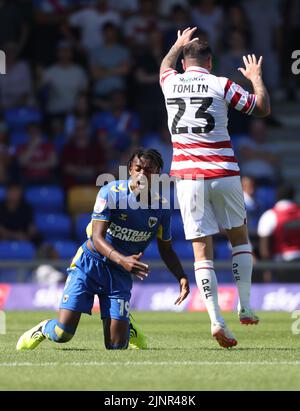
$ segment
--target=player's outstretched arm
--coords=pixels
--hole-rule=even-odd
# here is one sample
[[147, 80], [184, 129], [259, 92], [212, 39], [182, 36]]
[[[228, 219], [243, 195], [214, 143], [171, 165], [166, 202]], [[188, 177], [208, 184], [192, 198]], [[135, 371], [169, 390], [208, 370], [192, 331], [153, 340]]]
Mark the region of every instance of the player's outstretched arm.
[[93, 242], [95, 247], [97, 251], [101, 254], [117, 264], [121, 265], [124, 269], [137, 277], [142, 280], [148, 276], [149, 270], [149, 266], [139, 261], [142, 256], [142, 252], [136, 255], [126, 256], [122, 254], [113, 248], [111, 244], [107, 242], [105, 238], [109, 223], [108, 221], [98, 220], [93, 220], [92, 225], [93, 223]]
[[190, 43], [191, 42], [198, 40], [198, 38], [192, 39], [191, 41], [191, 38], [193, 34], [197, 29], [197, 27], [192, 28], [188, 27], [182, 33], [178, 29], [177, 35], [177, 39], [176, 41], [162, 61], [160, 69], [160, 76], [168, 69], [172, 68], [173, 70], [176, 66], [176, 64], [179, 56], [184, 46]]
[[261, 56], [257, 62], [256, 56], [254, 54], [245, 56], [244, 55], [243, 60], [246, 68], [240, 68], [238, 69], [247, 79], [251, 81], [254, 91], [254, 93], [257, 97], [256, 105], [252, 113], [254, 115], [258, 117], [265, 117], [271, 113], [271, 108], [269, 95], [267, 90], [263, 82], [262, 75], [262, 65], [263, 57]]
[[176, 277], [179, 282], [180, 286], [180, 293], [178, 298], [176, 299], [175, 304], [179, 305], [188, 295], [190, 290], [189, 289], [189, 282], [187, 277], [184, 271], [180, 261], [176, 253], [173, 248], [171, 240], [167, 241], [163, 241], [158, 238], [157, 241], [159, 252], [162, 259], [172, 274]]

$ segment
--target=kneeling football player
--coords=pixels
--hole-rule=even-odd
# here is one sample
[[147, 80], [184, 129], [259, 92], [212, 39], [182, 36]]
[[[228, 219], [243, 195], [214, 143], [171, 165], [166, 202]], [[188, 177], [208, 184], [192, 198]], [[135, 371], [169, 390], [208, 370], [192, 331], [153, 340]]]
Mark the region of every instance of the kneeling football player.
[[[172, 247], [170, 224], [171, 210], [162, 207], [162, 198], [151, 191], [151, 174], [159, 174], [164, 164], [160, 153], [154, 149], [142, 150], [134, 152], [128, 163], [130, 179], [112, 182], [101, 188], [97, 196], [91, 223], [92, 227], [91, 236], [79, 249], [68, 269], [68, 276], [61, 301], [57, 319], [45, 320], [26, 332], [20, 337], [16, 346], [17, 350], [32, 350], [45, 339], [60, 343], [69, 342], [74, 335], [82, 313], [91, 314], [95, 295], [99, 296], [101, 317], [103, 322], [105, 348], [110, 349], [127, 349], [130, 341], [131, 348], [146, 348], [147, 344], [145, 338], [130, 316], [129, 309], [133, 276], [143, 280], [149, 273], [148, 265], [140, 261], [143, 251], [156, 236], [160, 255], [166, 265], [179, 282], [180, 293], [174, 304], [179, 304], [189, 295], [189, 283], [178, 257]], [[147, 197], [147, 204], [139, 205]]]

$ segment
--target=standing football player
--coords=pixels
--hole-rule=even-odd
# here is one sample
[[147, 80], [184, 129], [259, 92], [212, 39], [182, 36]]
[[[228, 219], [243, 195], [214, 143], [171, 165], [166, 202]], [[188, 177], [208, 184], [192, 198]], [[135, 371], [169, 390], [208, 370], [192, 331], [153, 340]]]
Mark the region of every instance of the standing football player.
[[[171, 211], [161, 205], [166, 201], [151, 190], [151, 175], [160, 173], [164, 163], [160, 154], [156, 149], [141, 149], [133, 153], [128, 164], [130, 179], [112, 182], [101, 188], [96, 200], [92, 217], [92, 232], [90, 237], [79, 249], [68, 270], [68, 276], [59, 309], [58, 318], [43, 321], [23, 334], [18, 341], [16, 350], [32, 350], [45, 339], [60, 343], [69, 342], [74, 335], [82, 313], [91, 314], [95, 295], [99, 296], [101, 316], [103, 323], [105, 348], [110, 349], [127, 349], [129, 342], [129, 309], [133, 276], [143, 279], [148, 276], [150, 266], [140, 261], [144, 251], [151, 241], [156, 237], [160, 254], [166, 265], [179, 282], [181, 292], [174, 304], [179, 304], [189, 295], [189, 283], [177, 255], [172, 248], [170, 223]], [[145, 344], [132, 341], [139, 348], [145, 348]]]
[[[251, 246], [249, 242], [246, 221], [246, 215], [240, 179], [239, 167], [233, 151], [227, 128], [229, 106], [249, 115], [264, 117], [270, 113], [270, 100], [262, 79], [262, 56], [258, 61], [254, 54], [243, 57], [245, 68], [238, 69], [252, 84], [254, 92], [251, 94], [235, 83], [224, 77], [217, 77], [211, 74], [212, 66], [212, 53], [208, 44], [191, 37], [197, 28], [188, 28], [181, 33], [179, 30], [177, 40], [161, 63], [160, 74], [160, 83], [165, 97], [168, 116], [168, 122], [173, 144], [173, 159], [171, 169], [171, 175], [176, 177], [177, 194], [183, 220], [186, 239], [192, 241], [195, 261], [194, 265], [197, 284], [211, 320], [211, 333], [222, 347], [236, 346], [237, 341], [226, 325], [219, 309], [217, 283], [213, 261], [213, 247], [212, 236], [219, 232], [219, 226], [225, 229], [232, 248], [232, 259], [233, 275], [238, 289], [239, 299], [238, 315], [241, 324], [256, 324], [260, 321], [250, 308], [250, 292], [253, 263]], [[183, 52], [182, 66], [185, 72], [180, 75], [175, 69], [178, 57]]]

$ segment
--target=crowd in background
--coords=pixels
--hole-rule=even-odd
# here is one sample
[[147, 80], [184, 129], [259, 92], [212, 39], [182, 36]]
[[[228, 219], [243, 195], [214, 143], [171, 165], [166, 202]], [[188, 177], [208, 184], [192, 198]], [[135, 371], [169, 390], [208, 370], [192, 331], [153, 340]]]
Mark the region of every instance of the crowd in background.
[[[159, 68], [161, 60], [175, 40], [179, 29], [194, 25], [198, 27], [196, 36], [210, 43], [214, 54], [214, 74], [227, 76], [249, 90], [249, 85], [237, 69], [242, 63], [242, 56], [250, 52], [264, 56], [264, 79], [273, 100], [300, 99], [300, 85], [297, 78], [289, 76], [291, 51], [296, 49], [300, 31], [300, 3], [296, 0], [247, 0], [243, 1], [225, 0], [19, 0], [0, 0], [0, 48], [6, 52], [6, 74], [0, 76], [0, 186], [10, 186], [1, 204], [0, 231], [0, 239], [28, 239], [41, 245], [42, 238], [34, 226], [34, 216], [28, 207], [18, 222], [15, 234], [2, 222], [11, 220], [13, 226], [17, 225], [7, 210], [21, 204], [22, 190], [35, 185], [59, 185], [66, 191], [77, 185], [94, 185], [96, 176], [103, 172], [117, 174], [117, 167], [127, 161], [128, 153], [138, 146], [155, 147], [161, 152], [165, 161], [164, 173], [169, 171], [172, 155], [172, 148], [166, 122], [166, 113], [159, 83]], [[259, 218], [274, 202], [275, 187], [281, 182], [279, 155], [267, 141], [267, 122], [261, 119], [252, 119], [235, 112], [229, 111], [229, 130], [238, 155], [243, 177], [243, 183], [251, 233], [255, 233]], [[274, 188], [272, 195], [255, 196], [257, 188], [263, 190], [267, 187]], [[268, 122], [276, 126], [277, 120], [271, 117]]]

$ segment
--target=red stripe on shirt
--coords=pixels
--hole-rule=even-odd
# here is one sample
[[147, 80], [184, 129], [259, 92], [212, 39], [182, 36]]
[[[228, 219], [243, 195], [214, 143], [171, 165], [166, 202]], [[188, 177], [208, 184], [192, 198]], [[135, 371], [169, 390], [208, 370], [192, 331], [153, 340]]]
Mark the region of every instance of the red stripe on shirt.
[[167, 77], [175, 73], [173, 72], [168, 73], [166, 76], [165, 76], [161, 78], [161, 84], [164, 82]]
[[240, 99], [242, 96], [239, 92], [235, 92], [231, 100], [230, 101], [230, 106], [234, 108], [238, 103]]
[[182, 161], [186, 161], [190, 160], [196, 162], [202, 161], [211, 162], [228, 162], [237, 163], [237, 160], [235, 156], [215, 155], [207, 155], [209, 156], [201, 155], [195, 155], [187, 154], [189, 155], [179, 154], [181, 155], [177, 155], [173, 156], [173, 161], [177, 162]]
[[194, 179], [199, 178], [202, 176], [206, 179], [210, 179], [227, 177], [232, 176], [239, 176], [241, 172], [237, 171], [222, 169], [212, 169], [206, 170], [208, 169], [192, 168], [184, 168], [180, 170], [171, 170], [170, 172], [170, 176], [178, 177], [180, 178], [184, 178], [185, 176], [189, 179]]
[[232, 145], [230, 140], [224, 140], [226, 141], [212, 142], [201, 142], [185, 144], [174, 142], [173, 144], [173, 148], [180, 149], [184, 149], [203, 148], [214, 148], [216, 149], [221, 148], [219, 149], [226, 148], [232, 148]]
[[225, 86], [224, 91], [224, 98], [226, 98], [227, 93], [233, 83], [231, 80], [228, 80]]

